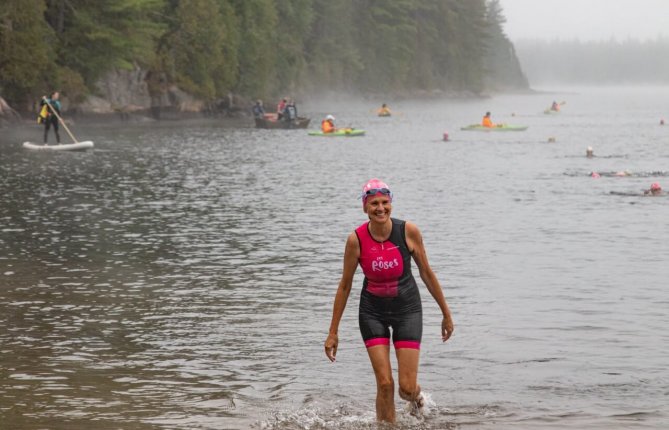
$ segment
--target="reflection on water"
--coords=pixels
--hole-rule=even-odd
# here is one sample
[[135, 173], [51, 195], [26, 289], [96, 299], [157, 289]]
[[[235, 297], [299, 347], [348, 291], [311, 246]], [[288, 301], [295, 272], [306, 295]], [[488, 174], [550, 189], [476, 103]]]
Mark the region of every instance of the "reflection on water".
[[[341, 120], [368, 130], [365, 137], [320, 140], [301, 131], [254, 130], [243, 124], [230, 128], [207, 122], [124, 127], [91, 127], [78, 130], [96, 143], [96, 150], [83, 153], [36, 154], [20, 149], [19, 138], [7, 133], [0, 140], [0, 193], [0, 421], [10, 428], [86, 428], [181, 429], [263, 428], [280, 429], [375, 428], [374, 381], [357, 328], [359, 276], [341, 326], [341, 345], [337, 364], [328, 363], [322, 352], [346, 236], [364, 219], [357, 196], [360, 185], [371, 176], [380, 176], [394, 188], [394, 216], [415, 221], [422, 229], [432, 265], [442, 281], [454, 313], [457, 333], [446, 345], [439, 342], [439, 311], [424, 293], [425, 325], [420, 380], [431, 399], [424, 420], [410, 417], [399, 402], [399, 429], [475, 428], [659, 428], [669, 420], [665, 398], [669, 391], [666, 280], [668, 276], [669, 200], [640, 197], [632, 204], [609, 193], [643, 189], [669, 172], [669, 135], [655, 121], [665, 103], [667, 92], [575, 93], [559, 116], [544, 116], [540, 109], [552, 96], [506, 96], [483, 101], [406, 103], [391, 120], [370, 116], [367, 105], [335, 113]], [[457, 132], [490, 109], [499, 121], [529, 124], [528, 131], [511, 135]], [[588, 172], [627, 171], [637, 174], [593, 181]], [[586, 146], [617, 157], [584, 157]], [[450, 129], [450, 142], [440, 139]]]

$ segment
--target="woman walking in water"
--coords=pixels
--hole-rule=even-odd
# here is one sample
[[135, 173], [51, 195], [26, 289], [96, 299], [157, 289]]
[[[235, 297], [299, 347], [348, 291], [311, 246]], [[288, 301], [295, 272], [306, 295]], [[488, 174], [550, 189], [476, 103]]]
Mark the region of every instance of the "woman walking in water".
[[391, 331], [398, 365], [399, 397], [410, 402], [413, 414], [418, 414], [425, 403], [417, 380], [422, 329], [422, 309], [419, 291], [411, 270], [411, 258], [416, 263], [421, 278], [442, 312], [441, 335], [444, 342], [452, 335], [454, 328], [450, 312], [439, 283], [429, 264], [420, 231], [417, 226], [409, 222], [391, 218], [393, 196], [387, 184], [377, 179], [372, 179], [363, 186], [362, 199], [363, 210], [369, 219], [348, 236], [345, 249], [343, 272], [335, 297], [332, 318], [328, 336], [325, 342], [325, 353], [331, 361], [335, 362], [338, 344], [338, 329], [352, 286], [353, 277], [359, 263], [365, 275], [359, 308], [359, 320], [360, 330], [375, 374], [377, 386], [376, 409], [378, 421], [395, 423], [394, 383], [390, 360], [390, 345]]

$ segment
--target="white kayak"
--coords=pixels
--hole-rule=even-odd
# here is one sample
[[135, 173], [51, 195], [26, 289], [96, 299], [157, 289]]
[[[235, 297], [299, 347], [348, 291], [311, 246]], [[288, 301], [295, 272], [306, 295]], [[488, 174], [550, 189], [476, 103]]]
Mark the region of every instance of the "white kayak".
[[50, 145], [42, 144], [42, 145], [30, 142], [24, 142], [23, 147], [27, 149], [36, 150], [59, 151], [71, 151], [84, 150], [89, 149], [94, 147], [93, 141], [82, 141], [78, 142], [69, 144], [62, 144]]

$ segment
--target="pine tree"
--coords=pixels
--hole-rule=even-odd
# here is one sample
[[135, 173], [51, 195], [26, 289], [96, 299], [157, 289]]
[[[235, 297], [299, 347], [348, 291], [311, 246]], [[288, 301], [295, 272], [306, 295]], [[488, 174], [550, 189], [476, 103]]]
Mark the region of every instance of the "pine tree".
[[155, 52], [156, 41], [164, 30], [164, 26], [155, 18], [155, 14], [163, 10], [165, 0], [48, 0], [47, 21], [56, 33], [58, 42], [57, 49], [58, 56], [57, 63], [80, 73], [87, 85], [91, 87], [99, 77], [109, 70], [115, 68], [130, 68], [135, 62], [146, 66], [152, 62]]
[[221, 94], [222, 86], [231, 84], [232, 77], [226, 73], [225, 57], [226, 39], [226, 29], [225, 20], [217, 0], [191, 0], [187, 2], [179, 2], [171, 13], [172, 21], [172, 27], [170, 31], [165, 37], [162, 46], [164, 63], [162, 67], [167, 71], [170, 78], [186, 91], [208, 100], [212, 100]]
[[51, 43], [54, 39], [53, 33], [43, 20], [45, 5], [43, 0], [4, 0], [4, 4], [0, 12], [0, 91], [10, 104], [28, 106], [31, 99], [45, 94], [48, 89], [44, 83], [48, 78], [48, 74], [54, 70], [53, 52]]

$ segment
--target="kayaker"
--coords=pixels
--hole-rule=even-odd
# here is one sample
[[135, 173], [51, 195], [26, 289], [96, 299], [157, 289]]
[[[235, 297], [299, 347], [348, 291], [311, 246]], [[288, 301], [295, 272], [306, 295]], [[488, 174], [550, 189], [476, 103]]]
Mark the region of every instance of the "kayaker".
[[586, 157], [588, 158], [592, 158], [594, 156], [594, 152], [592, 147], [590, 146], [588, 146], [586, 150]]
[[262, 100], [258, 99], [253, 107], [252, 111], [255, 118], [263, 118], [265, 113], [263, 105]]
[[321, 123], [321, 129], [323, 133], [333, 133], [336, 131], [335, 124], [334, 125], [335, 117], [329, 113]]
[[43, 96], [40, 106], [49, 105], [46, 118], [44, 121], [45, 128], [44, 129], [44, 136], [43, 141], [46, 146], [48, 139], [48, 133], [51, 126], [53, 125], [54, 132], [56, 136], [57, 143], [60, 143], [59, 128], [59, 121], [58, 117], [54, 114], [54, 110], [59, 116], [61, 109], [61, 104], [59, 100], [59, 92], [56, 91], [51, 94], [49, 98]]
[[663, 193], [661, 187], [659, 183], [656, 182], [652, 184], [648, 190], [644, 190], [644, 195], [650, 195], [655, 196], [660, 195]]
[[481, 125], [484, 127], [490, 127], [488, 128], [496, 127], [496, 125], [492, 122], [491, 118], [491, 114], [490, 112], [486, 112], [485, 116], [483, 117]]
[[[411, 415], [420, 415], [425, 402], [418, 380], [419, 360], [423, 328], [422, 303], [417, 283], [412, 274], [411, 259], [417, 267], [420, 277], [441, 311], [442, 317], [439, 329], [442, 341], [446, 342], [453, 335], [454, 327], [452, 317], [440, 284], [428, 261], [421, 232], [412, 222], [391, 218], [393, 195], [387, 184], [377, 179], [371, 179], [362, 188], [362, 208], [368, 219], [347, 237], [343, 261], [343, 270], [335, 296], [329, 332], [323, 348], [327, 357], [332, 363], [336, 361], [339, 341], [338, 330], [352, 287], [354, 275], [359, 264], [364, 275], [359, 307], [359, 327], [374, 373], [377, 387], [376, 404], [377, 421], [392, 423], [396, 422], [395, 397], [395, 387], [390, 356], [391, 342], [394, 347], [398, 370], [398, 393], [400, 398], [409, 402]], [[342, 371], [347, 372], [347, 363]]]
[[377, 114], [378, 112], [378, 116], [391, 116], [391, 112], [390, 110], [384, 102], [379, 110], [378, 108]]

